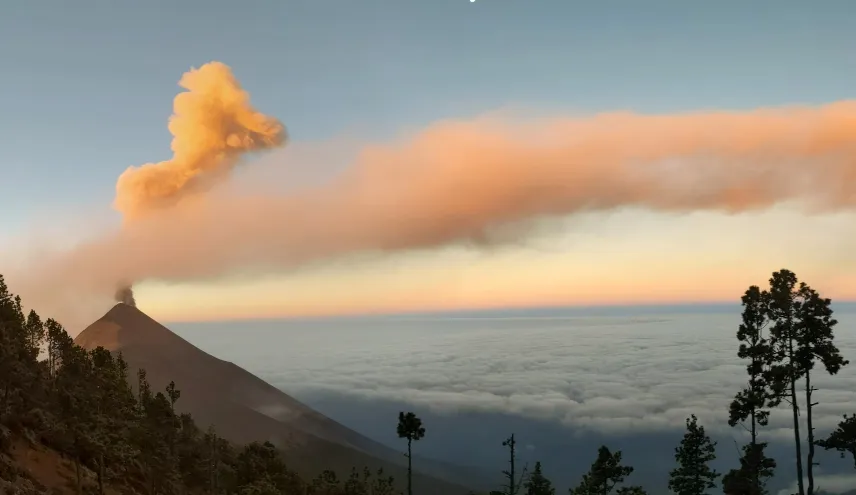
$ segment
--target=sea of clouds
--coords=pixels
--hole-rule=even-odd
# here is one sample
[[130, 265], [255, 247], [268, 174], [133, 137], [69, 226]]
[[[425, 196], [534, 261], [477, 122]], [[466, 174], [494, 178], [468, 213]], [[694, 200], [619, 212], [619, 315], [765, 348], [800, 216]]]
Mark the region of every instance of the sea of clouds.
[[[692, 413], [719, 442], [722, 469], [733, 467], [736, 443], [745, 443], [744, 433], [727, 425], [728, 406], [735, 393], [746, 385], [745, 366], [736, 356], [739, 309], [675, 310], [606, 310], [596, 314], [554, 310], [533, 313], [233, 323], [179, 324], [170, 326], [204, 350], [243, 367], [343, 423], [375, 438], [390, 430], [390, 436], [377, 439], [394, 443], [388, 417], [396, 408], [407, 407], [431, 418], [434, 435], [450, 441], [481, 438], [479, 428], [514, 428], [526, 450], [546, 452], [553, 436], [567, 436], [568, 459], [577, 466], [566, 474], [569, 481], [591, 464], [599, 441], [627, 450], [627, 458], [636, 458], [639, 480], [659, 483], [668, 472], [654, 473], [673, 463], [672, 454], [688, 416]], [[836, 340], [845, 357], [855, 361], [833, 378], [818, 372], [814, 423], [820, 436], [834, 428], [844, 413], [856, 412], [856, 312], [839, 310]], [[777, 485], [786, 493], [786, 473], [793, 472], [791, 416], [785, 409], [773, 413], [770, 427], [762, 431], [781, 466]], [[840, 462], [836, 453], [820, 453], [819, 486], [829, 491], [856, 487], [851, 464]], [[449, 458], [442, 446], [434, 443], [426, 453]], [[487, 456], [493, 462], [503, 457], [500, 450]], [[465, 448], [471, 457], [478, 448]], [[382, 415], [368, 412], [390, 409]]]

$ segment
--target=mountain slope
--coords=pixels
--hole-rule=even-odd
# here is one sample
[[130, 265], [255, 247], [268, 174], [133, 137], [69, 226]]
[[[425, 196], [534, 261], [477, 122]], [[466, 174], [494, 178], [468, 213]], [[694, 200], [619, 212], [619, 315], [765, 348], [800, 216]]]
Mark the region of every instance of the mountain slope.
[[[100, 346], [115, 352], [121, 351], [133, 374], [140, 368], [146, 369], [148, 380], [154, 390], [162, 390], [173, 380], [182, 394], [176, 406], [183, 412], [190, 412], [202, 429], [213, 424], [221, 436], [236, 443], [268, 440], [280, 447], [293, 468], [308, 476], [313, 476], [326, 468], [344, 475], [353, 467], [382, 468], [398, 480], [407, 479], [403, 454], [367, 438], [322, 415], [236, 365], [216, 358], [202, 351], [132, 306], [120, 303], [78, 335], [75, 342], [88, 350]], [[468, 491], [464, 487], [437, 477], [414, 473], [414, 491], [418, 494], [462, 494]], [[430, 466], [431, 471], [443, 473], [443, 466]], [[137, 382], [132, 374], [128, 381]]]

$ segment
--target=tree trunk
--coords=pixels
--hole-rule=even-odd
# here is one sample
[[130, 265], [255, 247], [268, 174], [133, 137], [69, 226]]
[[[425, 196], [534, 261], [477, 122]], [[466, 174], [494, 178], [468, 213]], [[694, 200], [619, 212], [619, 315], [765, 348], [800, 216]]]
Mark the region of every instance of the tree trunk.
[[154, 470], [149, 461], [145, 461], [145, 470], [148, 476], [148, 489], [149, 495], [155, 495], [155, 487]]
[[80, 465], [79, 456], [75, 455], [74, 459], [76, 479], [76, 491], [77, 495], [82, 495], [82, 485]]
[[218, 478], [219, 470], [219, 458], [215, 457], [213, 470], [212, 473], [212, 493], [219, 493], [219, 476]]
[[54, 363], [54, 355], [52, 341], [49, 335], [48, 340], [47, 348], [48, 354], [48, 365], [49, 377], [52, 381], [54, 377], [55, 373], [54, 368], [55, 368]]
[[211, 441], [210, 459], [209, 457], [208, 467], [209, 489], [209, 493], [213, 494], [216, 490], [216, 481], [215, 477], [218, 466], [216, 461], [218, 460], [217, 456], [216, 447], [217, 449], [216, 438]]
[[3, 398], [2, 409], [0, 409], [0, 417], [5, 418], [8, 412], [8, 401], [10, 385], [9, 387], [8, 381], [4, 388], [4, 393]]
[[[757, 413], [754, 405], [751, 410], [751, 443], [750, 441], [752, 456], [757, 448], [757, 428], [756, 415]], [[759, 487], [759, 471], [760, 467], [756, 466], [751, 469], [751, 475], [752, 489], [755, 490]], [[754, 403], [754, 397], [753, 399], [753, 405]]]
[[103, 478], [104, 480], [104, 456], [102, 452], [99, 456], [99, 461], [97, 477], [99, 491], [99, 495], [104, 495]]
[[517, 491], [516, 479], [515, 468], [515, 457], [514, 440], [514, 436], [512, 433], [511, 440], [511, 446], [510, 450], [511, 454], [510, 461], [510, 491], [511, 495], [516, 495]]
[[806, 382], [807, 423], [807, 440], [808, 444], [807, 465], [807, 484], [806, 495], [814, 495], [814, 484], [813, 471], [815, 450], [812, 419], [812, 392], [810, 375], [810, 371], [807, 369], [805, 378]]
[[214, 465], [213, 450], [209, 459], [208, 466], [208, 477], [209, 493], [214, 493]]
[[754, 407], [752, 407], [750, 416], [751, 420], [751, 427], [750, 431], [751, 437], [750, 444], [754, 447], [757, 442], [756, 419], [756, 411]]
[[[798, 495], [806, 495], [804, 487], [802, 458], [801, 449], [801, 437], [799, 429], [799, 408], [797, 400], [795, 362], [793, 344], [793, 337], [788, 340], [789, 364], [791, 376], [789, 377], [790, 385], [790, 394], [793, 416], [796, 458], [796, 464], [798, 491]], [[794, 326], [790, 325], [791, 329]]]
[[407, 483], [408, 491], [408, 495], [412, 495], [412, 463], [411, 446], [412, 440], [408, 437], [408, 479]]

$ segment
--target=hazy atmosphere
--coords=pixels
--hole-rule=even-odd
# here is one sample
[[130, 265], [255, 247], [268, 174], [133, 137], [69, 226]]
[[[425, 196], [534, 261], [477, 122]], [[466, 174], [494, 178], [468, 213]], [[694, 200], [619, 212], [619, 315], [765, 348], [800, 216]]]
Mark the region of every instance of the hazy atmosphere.
[[[811, 4], [794, 0], [595, 2], [568, 0], [364, 0], [358, 1], [152, 2], [15, 2], [0, 13], [0, 135], [0, 323], [0, 494], [22, 473], [33, 493], [332, 495], [463, 495], [466, 489], [489, 495], [553, 495], [570, 491], [571, 495], [855, 495], [856, 411], [856, 255], [856, 3], [840, 0]], [[501, 487], [512, 433], [527, 485]], [[375, 483], [335, 487], [326, 471], [357, 477], [365, 466]], [[676, 475], [675, 465], [708, 453], [716, 455]], [[603, 475], [609, 462], [633, 467], [624, 474]]]

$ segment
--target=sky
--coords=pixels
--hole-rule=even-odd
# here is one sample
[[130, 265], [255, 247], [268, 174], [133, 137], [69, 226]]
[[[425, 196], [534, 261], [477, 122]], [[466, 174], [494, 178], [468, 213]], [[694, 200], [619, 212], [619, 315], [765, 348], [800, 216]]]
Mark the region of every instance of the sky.
[[[170, 158], [170, 136], [166, 126], [181, 73], [215, 59], [229, 64], [259, 110], [285, 123], [294, 149], [303, 150], [302, 174], [332, 174], [339, 161], [317, 158], [324, 154], [389, 140], [445, 119], [462, 119], [512, 109], [554, 114], [590, 114], [618, 110], [659, 113], [825, 103], [852, 98], [856, 79], [856, 34], [852, 29], [856, 4], [830, 0], [820, 7], [797, 1], [715, 2], [650, 1], [635, 9], [618, 1], [578, 2], [568, 0], [304, 1], [257, 1], [245, 5], [223, 1], [14, 3], [0, 17], [0, 56], [4, 76], [0, 82], [0, 132], [8, 138], [0, 149], [0, 243], [24, 245], [35, 237], [58, 245], [77, 241], [92, 225], [119, 221], [111, 207], [117, 177], [129, 166]], [[665, 215], [633, 210], [570, 218], [549, 223], [524, 242], [486, 250], [458, 246], [370, 257], [353, 257], [261, 277], [170, 283], [143, 281], [135, 287], [140, 307], [157, 318], [184, 320], [498, 306], [736, 300], [748, 284], [762, 284], [772, 271], [786, 266], [834, 298], [856, 299], [856, 272], [848, 254], [856, 247], [856, 216], [845, 214], [808, 216], [783, 207], [762, 213], [730, 216], [708, 213]], [[272, 175], [282, 181], [295, 172], [291, 168]], [[16, 264], [14, 256], [4, 255], [3, 263]]]

